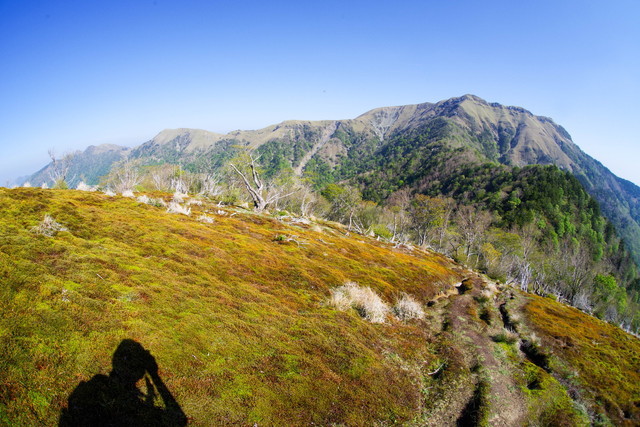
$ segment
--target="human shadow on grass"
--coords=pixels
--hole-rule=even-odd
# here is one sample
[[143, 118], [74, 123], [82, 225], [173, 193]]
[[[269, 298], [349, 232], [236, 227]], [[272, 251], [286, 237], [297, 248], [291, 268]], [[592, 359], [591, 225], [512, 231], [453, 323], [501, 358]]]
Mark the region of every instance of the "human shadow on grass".
[[[186, 426], [187, 419], [181, 408], [158, 374], [158, 367], [154, 357], [139, 343], [131, 339], [124, 339], [115, 350], [112, 359], [112, 370], [109, 375], [97, 374], [89, 382], [82, 381], [69, 396], [67, 408], [63, 409], [59, 421], [59, 427], [79, 426]], [[147, 393], [143, 393], [136, 385], [144, 377]], [[164, 407], [156, 406], [158, 395]]]

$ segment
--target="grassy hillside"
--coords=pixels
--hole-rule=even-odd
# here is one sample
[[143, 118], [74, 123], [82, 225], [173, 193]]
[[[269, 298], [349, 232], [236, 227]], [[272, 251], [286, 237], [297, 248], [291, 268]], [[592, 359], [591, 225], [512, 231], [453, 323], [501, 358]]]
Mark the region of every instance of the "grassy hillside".
[[[86, 192], [31, 189], [0, 190], [0, 425], [55, 425], [70, 396], [81, 382], [111, 372], [113, 353], [125, 339], [133, 339], [153, 354], [159, 368], [158, 373], [192, 425], [283, 425], [322, 424], [368, 425], [379, 423], [415, 425], [472, 424], [511, 425], [557, 421], [572, 426], [596, 419], [630, 425], [640, 422], [638, 403], [639, 341], [613, 327], [546, 299], [532, 298], [489, 281], [439, 255], [407, 247], [396, 248], [359, 235], [349, 235], [340, 225], [278, 215], [258, 215], [205, 202], [192, 203], [190, 216], [166, 212], [168, 208], [141, 203], [133, 199]], [[389, 307], [408, 293], [426, 314], [406, 321], [392, 311], [385, 313], [383, 323], [371, 323], [363, 306], [340, 310], [330, 303], [331, 292], [350, 281], [372, 289]], [[44, 235], [37, 232], [46, 214], [66, 229]], [[150, 394], [150, 373], [137, 383], [143, 393]], [[566, 336], [574, 340], [576, 353], [559, 344]], [[600, 333], [596, 350], [588, 345], [592, 333]], [[144, 398], [162, 406], [156, 381], [156, 397]], [[582, 344], [593, 350], [583, 359]], [[579, 318], [580, 329], [570, 322]]]
[[[196, 221], [198, 206], [190, 216], [166, 213], [166, 209], [140, 204], [134, 200], [72, 191], [4, 190], [0, 190], [0, 298], [3, 316], [0, 322], [0, 422], [27, 425], [43, 422], [51, 424], [79, 381], [110, 370], [111, 354], [123, 338], [136, 339], [156, 357], [162, 377], [194, 424], [225, 423], [362, 423], [370, 419], [410, 420], [421, 405], [420, 373], [433, 358], [425, 329], [415, 324], [376, 325], [363, 320], [356, 314], [337, 311], [326, 304], [331, 288], [350, 280], [371, 287], [390, 301], [403, 290], [426, 302], [461, 278], [446, 258], [411, 254], [345, 236], [341, 229], [288, 225], [275, 219], [216, 210], [215, 222], [207, 224]], [[50, 237], [37, 235], [30, 231], [47, 213], [69, 230]]]
[[533, 331], [542, 338], [542, 343], [549, 353], [555, 355], [551, 364], [572, 393], [591, 405], [596, 420], [610, 418], [618, 425], [636, 425], [640, 419], [640, 340], [625, 333], [616, 327], [588, 316], [578, 310], [544, 298], [530, 296], [524, 308], [527, 319]]

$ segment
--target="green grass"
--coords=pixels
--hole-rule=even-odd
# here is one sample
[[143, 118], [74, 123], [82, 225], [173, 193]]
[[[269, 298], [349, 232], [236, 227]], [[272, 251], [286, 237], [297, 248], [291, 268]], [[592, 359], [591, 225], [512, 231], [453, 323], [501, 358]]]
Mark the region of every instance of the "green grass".
[[531, 296], [525, 308], [528, 322], [541, 339], [543, 345], [553, 352], [554, 370], [560, 373], [566, 381], [574, 384], [582, 399], [600, 418], [609, 419], [616, 425], [637, 425], [640, 421], [640, 340], [614, 326], [587, 315], [576, 309], [545, 298]]
[[[402, 252], [361, 236], [345, 237], [341, 227], [324, 227], [321, 232], [290, 225], [269, 217], [249, 214], [216, 215], [214, 224], [202, 224], [195, 220], [204, 211], [218, 208], [192, 206], [192, 216], [169, 214], [162, 208], [140, 204], [131, 199], [72, 191], [29, 189], [0, 190], [0, 423], [19, 425], [54, 425], [71, 392], [81, 381], [111, 370], [111, 356], [121, 339], [132, 338], [151, 351], [160, 366], [160, 374], [193, 424], [365, 424], [375, 420], [404, 422], [414, 418], [422, 395], [416, 379], [425, 361], [433, 357], [425, 343], [430, 333], [416, 322], [375, 325], [362, 320], [353, 312], [340, 312], [326, 304], [330, 288], [350, 280], [372, 288], [387, 300], [404, 291], [425, 302], [460, 278], [449, 261], [434, 254]], [[51, 238], [28, 231], [48, 214], [68, 229]], [[273, 238], [280, 236], [297, 236], [297, 242]], [[403, 364], [385, 356], [393, 351]]]
[[[508, 335], [500, 336], [498, 308], [492, 301], [457, 295], [452, 285], [474, 275], [445, 258], [427, 251], [399, 249], [360, 235], [348, 235], [342, 225], [326, 222], [293, 225], [280, 218], [227, 208], [222, 216], [216, 204], [193, 205], [191, 216], [167, 213], [163, 207], [141, 204], [132, 199], [66, 190], [0, 189], [0, 425], [55, 425], [68, 397], [80, 382], [110, 371], [113, 352], [125, 337], [138, 341], [156, 357], [160, 375], [193, 425], [316, 425], [422, 424], [434, 413], [444, 422], [459, 417], [465, 401], [450, 410], [451, 402], [473, 390], [481, 412], [468, 412], [483, 423], [492, 417], [491, 390], [471, 367], [473, 362], [490, 374], [465, 335], [442, 326], [443, 321], [496, 337], [494, 352], [522, 390], [523, 402], [532, 422], [543, 424], [559, 420], [573, 426], [585, 420], [566, 388], [575, 388], [589, 409], [617, 424], [638, 423], [640, 341], [614, 327], [550, 300], [532, 297], [525, 308], [526, 327], [535, 332], [551, 366], [551, 374], [524, 359]], [[385, 324], [371, 324], [353, 310], [339, 311], [328, 304], [330, 290], [348, 281], [370, 287], [390, 305], [404, 292], [424, 304], [445, 291], [451, 295], [427, 309], [426, 320], [396, 321], [391, 316]], [[48, 238], [29, 231], [48, 214], [69, 230]], [[466, 311], [450, 312], [457, 297], [473, 301]], [[202, 213], [216, 218], [210, 225], [196, 221]], [[467, 293], [480, 294], [480, 282]], [[152, 194], [169, 200], [170, 195]]]

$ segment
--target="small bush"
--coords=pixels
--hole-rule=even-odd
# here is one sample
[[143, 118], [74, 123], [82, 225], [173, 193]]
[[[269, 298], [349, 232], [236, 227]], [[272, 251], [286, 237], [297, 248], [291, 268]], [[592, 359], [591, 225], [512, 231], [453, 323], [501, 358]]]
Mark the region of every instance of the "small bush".
[[112, 197], [116, 195], [112, 190], [108, 189], [107, 188], [104, 192], [104, 194], [110, 197]]
[[58, 232], [63, 231], [68, 231], [66, 228], [52, 218], [50, 215], [46, 214], [43, 220], [38, 225], [31, 228], [31, 231], [38, 234], [50, 237], [55, 236]]
[[469, 291], [473, 289], [473, 283], [471, 279], [464, 279], [458, 287], [458, 291], [460, 295], [462, 295]]
[[381, 224], [377, 224], [372, 227], [372, 232], [373, 232], [375, 236], [380, 237], [384, 239], [391, 239], [393, 236], [393, 234], [386, 225]]
[[135, 196], [132, 190], [126, 190], [122, 192], [122, 196], [125, 197], [131, 198], [135, 198]]
[[191, 209], [183, 206], [178, 203], [174, 201], [173, 201], [169, 203], [167, 210], [168, 213], [175, 213], [179, 214], [190, 215], [191, 211]]
[[390, 310], [387, 304], [372, 290], [368, 287], [362, 287], [352, 282], [347, 282], [346, 284], [331, 291], [330, 303], [340, 310], [345, 310], [349, 308], [354, 308], [360, 315], [360, 316], [373, 323], [384, 323]]
[[411, 296], [405, 293], [403, 293], [401, 298], [397, 301], [393, 309], [394, 314], [401, 320], [406, 321], [412, 319], [423, 319], [425, 315], [422, 305]]
[[188, 197], [188, 194], [183, 193], [176, 191], [173, 196], [173, 202], [178, 203], [183, 203], [185, 198]]
[[161, 198], [152, 198], [148, 201], [151, 206], [160, 207], [167, 207], [167, 203]]
[[495, 291], [489, 288], [482, 290], [480, 294], [479, 295], [474, 297], [474, 300], [481, 304], [484, 304], [492, 300], [494, 296], [495, 292]]
[[138, 196], [136, 200], [141, 203], [144, 203], [152, 206], [159, 207], [166, 207], [167, 205], [162, 198], [149, 198], [149, 197], [145, 195], [140, 195], [142, 196]]
[[209, 224], [214, 222], [214, 219], [206, 215], [202, 215], [197, 218], [197, 220], [200, 222], [205, 223], [209, 223]]
[[515, 343], [518, 339], [518, 335], [515, 333], [508, 331], [503, 331], [498, 334], [493, 336], [492, 339], [495, 342], [502, 342], [510, 345]]
[[56, 180], [52, 188], [56, 189], [60, 189], [64, 190], [69, 189], [69, 188], [68, 184], [64, 178], [58, 178], [60, 179]]
[[482, 294], [475, 297], [474, 296], [474, 300], [480, 304], [484, 304], [488, 302], [490, 298], [483, 294]]
[[76, 190], [81, 191], [86, 191], [91, 192], [96, 191], [96, 187], [87, 185], [87, 184], [81, 181], [81, 182], [77, 184]]

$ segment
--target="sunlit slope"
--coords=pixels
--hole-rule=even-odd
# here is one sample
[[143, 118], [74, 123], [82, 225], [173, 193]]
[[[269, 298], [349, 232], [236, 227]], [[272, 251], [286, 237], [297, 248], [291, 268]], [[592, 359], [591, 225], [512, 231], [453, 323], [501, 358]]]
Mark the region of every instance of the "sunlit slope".
[[590, 405], [597, 420], [604, 415], [616, 425], [637, 425], [640, 421], [640, 340], [624, 332], [615, 326], [601, 321], [585, 314], [574, 308], [563, 305], [545, 298], [530, 296], [527, 303], [524, 307], [527, 320], [532, 330], [542, 339], [542, 343], [552, 357], [551, 365], [555, 372], [565, 380], [565, 385], [575, 397]]
[[[193, 425], [335, 423], [368, 424], [375, 420], [410, 421], [420, 415], [423, 404], [421, 383], [436, 360], [424, 320], [401, 322], [390, 316], [386, 323], [376, 324], [364, 320], [353, 310], [341, 312], [327, 304], [331, 289], [348, 281], [370, 287], [391, 305], [402, 291], [425, 303], [440, 293], [446, 293], [463, 278], [449, 260], [434, 254], [392, 247], [361, 236], [349, 235], [338, 226], [299, 223], [220, 208], [212, 204], [192, 205], [191, 216], [166, 213], [166, 208], [150, 206], [127, 198], [65, 190], [0, 189], [0, 424], [31, 425], [55, 425], [71, 391], [82, 381], [111, 370], [111, 355], [123, 338], [132, 338], [151, 351], [159, 364], [160, 374]], [[67, 229], [49, 237], [32, 232], [47, 214]], [[205, 212], [215, 222], [206, 224], [196, 219]]]

